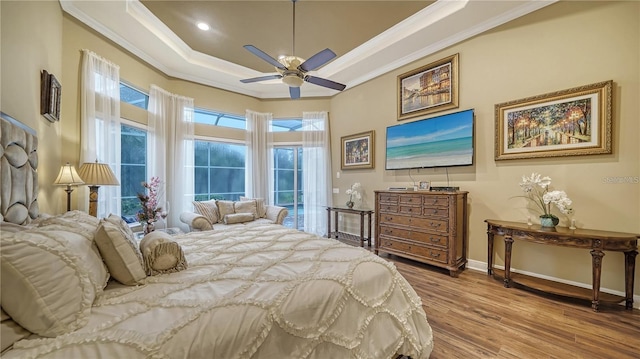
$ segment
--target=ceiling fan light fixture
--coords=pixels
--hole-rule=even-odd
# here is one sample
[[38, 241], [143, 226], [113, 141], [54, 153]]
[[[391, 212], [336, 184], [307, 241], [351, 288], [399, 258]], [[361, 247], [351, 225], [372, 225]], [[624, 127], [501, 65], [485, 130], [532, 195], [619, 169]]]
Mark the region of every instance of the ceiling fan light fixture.
[[288, 73], [283, 76], [282, 81], [284, 83], [291, 87], [301, 87], [304, 82], [304, 78], [300, 77], [298, 73], [292, 72], [294, 73]]

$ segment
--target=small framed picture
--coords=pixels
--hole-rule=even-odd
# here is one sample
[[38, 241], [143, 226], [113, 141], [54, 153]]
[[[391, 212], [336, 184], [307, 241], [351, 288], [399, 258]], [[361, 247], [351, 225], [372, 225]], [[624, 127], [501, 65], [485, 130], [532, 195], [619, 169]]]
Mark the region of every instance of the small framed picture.
[[430, 182], [428, 181], [423, 181], [419, 182], [419, 190], [423, 191], [427, 191], [430, 190]]
[[61, 85], [54, 75], [49, 73], [45, 70], [42, 70], [41, 75], [41, 114], [51, 122], [59, 121], [60, 119]]
[[375, 159], [374, 154], [374, 130], [369, 131], [342, 137], [341, 164], [341, 169], [355, 169], [374, 168]]

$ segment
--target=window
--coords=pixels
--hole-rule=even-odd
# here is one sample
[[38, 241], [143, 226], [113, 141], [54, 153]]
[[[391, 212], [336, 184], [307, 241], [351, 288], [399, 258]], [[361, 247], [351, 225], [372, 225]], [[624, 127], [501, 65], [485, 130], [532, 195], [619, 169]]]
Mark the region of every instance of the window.
[[147, 141], [147, 131], [128, 125], [121, 125], [121, 182], [120, 186], [121, 190], [121, 216], [129, 223], [137, 222], [136, 215], [140, 208], [140, 203], [137, 197], [137, 193], [143, 193], [145, 189], [142, 187], [141, 183], [146, 180], [146, 163]]
[[272, 119], [270, 126], [270, 131], [273, 132], [302, 131], [302, 119]]
[[240, 196], [244, 196], [245, 192], [245, 169], [246, 147], [245, 145], [231, 143], [196, 140], [195, 145], [194, 154], [195, 200], [201, 201], [212, 199], [238, 200]]
[[120, 98], [121, 102], [128, 103], [146, 110], [148, 107], [149, 96], [146, 94], [136, 89], [131, 86], [124, 83], [120, 82]]
[[274, 193], [275, 205], [287, 207], [289, 211], [288, 215], [285, 219], [283, 224], [287, 227], [298, 229], [304, 229], [303, 212], [303, 203], [302, 162], [302, 148], [299, 146], [291, 147], [278, 147], [274, 148]]
[[229, 127], [234, 128], [245, 130], [246, 128], [246, 119], [242, 116], [233, 115], [214, 112], [202, 109], [195, 109], [195, 115], [194, 122], [199, 123], [217, 126]]

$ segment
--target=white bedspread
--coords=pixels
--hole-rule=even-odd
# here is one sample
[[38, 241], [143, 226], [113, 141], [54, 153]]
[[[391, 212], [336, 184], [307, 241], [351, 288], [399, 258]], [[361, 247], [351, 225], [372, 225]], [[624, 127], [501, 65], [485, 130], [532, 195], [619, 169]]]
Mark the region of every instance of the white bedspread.
[[432, 333], [418, 296], [392, 264], [362, 249], [276, 225], [250, 224], [219, 231], [191, 233], [174, 237], [185, 250], [189, 268], [181, 272], [149, 277], [144, 285], [129, 288], [112, 282], [95, 301], [88, 324], [78, 331], [55, 338], [24, 340], [17, 343], [3, 358], [211, 358], [219, 359], [242, 358], [368, 358], [394, 358], [400, 353], [416, 359], [429, 357], [433, 344]]

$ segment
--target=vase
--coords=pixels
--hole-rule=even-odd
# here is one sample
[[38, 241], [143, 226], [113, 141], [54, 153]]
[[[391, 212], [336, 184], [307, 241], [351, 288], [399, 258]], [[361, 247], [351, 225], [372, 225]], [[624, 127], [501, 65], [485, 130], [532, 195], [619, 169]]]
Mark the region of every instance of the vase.
[[540, 216], [540, 222], [542, 227], [554, 227], [559, 224], [559, 219], [556, 217], [548, 217]]
[[154, 225], [152, 222], [148, 222], [143, 225], [143, 231], [145, 235], [150, 233], [154, 231], [155, 229]]
[[353, 208], [354, 204], [354, 202], [352, 201], [347, 201], [346, 204], [348, 208]]

